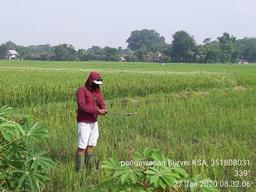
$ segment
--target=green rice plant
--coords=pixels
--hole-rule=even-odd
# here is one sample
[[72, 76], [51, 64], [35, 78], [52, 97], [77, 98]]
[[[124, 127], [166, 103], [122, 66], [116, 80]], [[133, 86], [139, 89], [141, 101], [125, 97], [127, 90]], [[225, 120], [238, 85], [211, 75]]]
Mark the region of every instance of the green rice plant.
[[[20, 107], [46, 104], [50, 102], [58, 102], [75, 101], [75, 92], [79, 86], [83, 85], [88, 74], [89, 73], [73, 72], [39, 71], [35, 72], [31, 71], [22, 71], [8, 70], [2, 72], [0, 78], [0, 105], [10, 105], [16, 107]], [[141, 97], [153, 94], [177, 92], [184, 90], [194, 90], [194, 91], [211, 89], [216, 88], [229, 88], [237, 85], [236, 80], [230, 74], [212, 74], [198, 73], [194, 74], [187, 73], [183, 74], [153, 73], [146, 74], [142, 73], [130, 73], [126, 74], [120, 73], [108, 73], [103, 72], [104, 82], [108, 82], [103, 85], [104, 95], [105, 99], [113, 99], [127, 97], [133, 97], [137, 96]]]
[[[30, 141], [36, 149], [43, 149], [49, 152], [49, 156], [57, 163], [48, 173], [51, 181], [46, 183], [44, 191], [64, 192], [97, 191], [97, 186], [105, 184], [105, 171], [95, 170], [89, 175], [83, 172], [76, 174], [73, 168], [74, 155], [76, 148], [76, 113], [75, 92], [78, 87], [83, 85], [88, 73], [93, 70], [101, 71], [104, 81], [103, 92], [109, 112], [138, 112], [135, 116], [126, 118], [108, 115], [99, 118], [100, 132], [100, 137], [95, 151], [98, 159], [105, 160], [111, 157], [115, 159], [130, 159], [134, 151], [141, 151], [146, 147], [160, 149], [167, 157], [171, 157], [176, 160], [190, 160], [197, 158], [208, 160], [215, 159], [246, 159], [251, 163], [245, 167], [204, 166], [200, 167], [194, 166], [186, 168], [187, 174], [192, 175], [204, 174], [190, 179], [203, 180], [206, 176], [214, 180], [241, 181], [246, 180], [256, 183], [255, 162], [255, 142], [256, 120], [255, 111], [256, 105], [255, 92], [256, 69], [255, 65], [209, 65], [187, 64], [167, 64], [163, 66], [158, 64], [142, 63], [77, 62], [47, 62], [25, 61], [0, 61], [0, 105], [10, 105], [15, 107], [14, 114], [31, 114], [36, 122], [43, 122], [48, 128], [50, 139], [45, 142]], [[256, 190], [255, 185], [250, 187], [238, 188], [231, 187], [219, 189], [222, 191], [235, 192], [250, 192]], [[251, 171], [247, 177], [236, 177], [234, 173], [240, 168]], [[29, 121], [29, 117], [23, 118], [15, 117], [11, 119], [21, 124], [27, 134], [24, 122]], [[12, 129], [6, 127], [5, 132], [11, 131], [8, 137], [12, 138]], [[31, 128], [32, 124], [26, 127]]]

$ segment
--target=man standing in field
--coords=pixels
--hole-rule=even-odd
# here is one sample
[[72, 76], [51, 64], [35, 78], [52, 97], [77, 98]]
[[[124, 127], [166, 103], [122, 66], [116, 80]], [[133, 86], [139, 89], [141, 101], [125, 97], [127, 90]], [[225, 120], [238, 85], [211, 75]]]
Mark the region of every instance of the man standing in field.
[[91, 72], [84, 86], [79, 88], [76, 93], [77, 107], [78, 105], [77, 116], [78, 140], [78, 147], [76, 153], [76, 171], [79, 171], [86, 163], [87, 167], [93, 154], [93, 147], [96, 146], [99, 134], [98, 130], [98, 126], [97, 119], [98, 115], [104, 115], [106, 112], [106, 110], [102, 95], [101, 96], [100, 85], [104, 83], [102, 83], [102, 78], [98, 72]]

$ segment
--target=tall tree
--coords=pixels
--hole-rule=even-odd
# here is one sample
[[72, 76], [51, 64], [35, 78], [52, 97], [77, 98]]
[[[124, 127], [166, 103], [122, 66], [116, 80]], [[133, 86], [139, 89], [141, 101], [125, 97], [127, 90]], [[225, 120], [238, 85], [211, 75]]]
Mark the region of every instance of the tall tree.
[[195, 60], [196, 52], [196, 44], [194, 39], [190, 34], [185, 31], [178, 31], [173, 35], [173, 39], [170, 52], [171, 59], [176, 62], [192, 62]]
[[72, 45], [64, 44], [60, 44], [62, 45], [55, 46], [55, 50], [56, 60], [64, 61], [68, 61], [77, 60], [78, 58], [77, 53], [73, 46]]
[[89, 59], [90, 60], [104, 60], [103, 57], [103, 49], [101, 47], [97, 46], [93, 46], [87, 50], [87, 56]]
[[154, 30], [142, 29], [144, 30], [138, 30], [132, 31], [130, 36], [127, 40], [126, 42], [128, 43], [128, 48], [132, 50], [133, 51], [143, 50], [152, 52], [161, 51], [166, 47], [166, 45], [164, 37], [160, 36], [160, 34]]
[[239, 55], [240, 59], [243, 59], [250, 62], [256, 62], [256, 38], [245, 38], [237, 40], [236, 39], [236, 44], [239, 50]]
[[203, 46], [204, 62], [207, 63], [217, 63], [221, 62], [221, 51], [219, 46], [219, 42], [215, 41], [214, 41], [207, 43], [204, 45]]
[[55, 56], [55, 51], [53, 47], [52, 47], [48, 44], [44, 44], [42, 45], [33, 45], [26, 47], [22, 49], [20, 49], [17, 45], [17, 49], [19, 53], [24, 59], [31, 60], [50, 60], [54, 58]]
[[222, 36], [217, 38], [219, 42], [219, 47], [221, 51], [220, 54], [220, 61], [223, 63], [231, 62], [235, 62], [237, 60], [238, 56], [238, 50], [235, 43], [236, 39], [235, 37], [227, 33], [223, 33], [223, 35]]
[[204, 44], [209, 43], [211, 42], [211, 38], [205, 38], [203, 42]]
[[109, 47], [105, 47], [103, 50], [104, 56], [104, 60], [109, 61], [118, 61], [120, 57], [120, 55], [118, 49]]

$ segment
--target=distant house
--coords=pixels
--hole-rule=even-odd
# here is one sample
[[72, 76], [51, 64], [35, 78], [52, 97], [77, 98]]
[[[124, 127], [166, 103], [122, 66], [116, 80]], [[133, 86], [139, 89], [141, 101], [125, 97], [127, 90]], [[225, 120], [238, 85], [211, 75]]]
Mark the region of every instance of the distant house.
[[152, 53], [154, 52], [148, 52], [147, 55], [147, 60], [150, 61], [160, 61], [163, 55], [161, 54], [163, 53], [158, 52]]
[[237, 63], [242, 64], [248, 64], [248, 61], [241, 59], [243, 60], [241, 60]]
[[14, 50], [8, 50], [6, 53], [6, 59], [12, 60], [13, 59], [18, 59], [19, 58], [19, 54]]
[[126, 59], [122, 56], [118, 59], [121, 61], [126, 61]]

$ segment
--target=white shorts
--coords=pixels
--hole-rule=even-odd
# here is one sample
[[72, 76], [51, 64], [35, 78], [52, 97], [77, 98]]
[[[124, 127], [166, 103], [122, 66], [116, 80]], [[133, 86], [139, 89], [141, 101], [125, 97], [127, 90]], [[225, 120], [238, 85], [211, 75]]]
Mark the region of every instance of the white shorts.
[[96, 122], [92, 123], [88, 123], [80, 122], [81, 123], [77, 123], [78, 133], [78, 148], [85, 149], [86, 149], [87, 146], [96, 146], [99, 135], [98, 127], [98, 123]]

